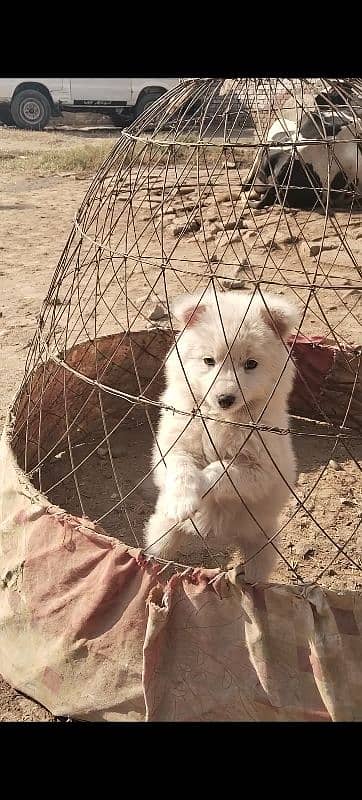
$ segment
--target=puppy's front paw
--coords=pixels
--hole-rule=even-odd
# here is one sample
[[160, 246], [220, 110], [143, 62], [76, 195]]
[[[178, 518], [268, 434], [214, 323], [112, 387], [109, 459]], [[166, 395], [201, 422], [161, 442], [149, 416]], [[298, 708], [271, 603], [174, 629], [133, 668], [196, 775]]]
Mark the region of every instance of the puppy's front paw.
[[163, 497], [163, 512], [174, 522], [183, 522], [194, 514], [200, 507], [202, 500], [202, 496], [206, 489], [204, 476], [202, 470], [186, 471], [180, 471], [178, 475], [169, 474]]
[[194, 491], [190, 491], [187, 493], [178, 494], [174, 493], [167, 497], [167, 507], [165, 510], [170, 519], [176, 522], [183, 522], [195, 513], [199, 508], [201, 501], [201, 493]]

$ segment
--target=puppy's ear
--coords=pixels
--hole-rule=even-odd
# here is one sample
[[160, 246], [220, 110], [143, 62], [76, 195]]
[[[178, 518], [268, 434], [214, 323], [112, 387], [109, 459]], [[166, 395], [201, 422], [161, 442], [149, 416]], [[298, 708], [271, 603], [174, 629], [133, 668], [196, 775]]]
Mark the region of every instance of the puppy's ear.
[[200, 321], [206, 310], [206, 298], [202, 299], [202, 295], [189, 295], [185, 294], [175, 299], [171, 306], [173, 315], [182, 325], [184, 328], [187, 324], [190, 327]]
[[283, 339], [287, 339], [293, 328], [297, 326], [298, 322], [298, 313], [296, 307], [288, 301], [277, 296], [269, 295], [264, 295], [260, 302], [260, 312], [264, 322], [275, 334]]

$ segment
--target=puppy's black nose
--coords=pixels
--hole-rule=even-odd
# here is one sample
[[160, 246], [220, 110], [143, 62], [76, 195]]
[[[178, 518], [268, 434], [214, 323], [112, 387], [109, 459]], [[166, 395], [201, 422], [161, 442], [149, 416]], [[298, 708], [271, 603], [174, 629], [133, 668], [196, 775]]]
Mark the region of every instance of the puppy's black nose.
[[220, 395], [218, 399], [218, 402], [221, 408], [225, 409], [231, 407], [233, 404], [235, 400], [235, 396], [231, 395]]

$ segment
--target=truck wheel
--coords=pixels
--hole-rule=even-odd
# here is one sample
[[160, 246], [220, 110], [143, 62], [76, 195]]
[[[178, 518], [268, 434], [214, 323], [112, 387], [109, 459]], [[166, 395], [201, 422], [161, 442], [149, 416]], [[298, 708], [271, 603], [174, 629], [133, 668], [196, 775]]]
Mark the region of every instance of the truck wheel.
[[46, 96], [39, 91], [30, 89], [18, 92], [13, 98], [10, 109], [12, 118], [16, 126], [23, 129], [42, 130], [47, 124], [51, 115], [51, 106]]
[[164, 94], [164, 92], [155, 93], [146, 94], [141, 97], [137, 102], [135, 109], [135, 118], [139, 117], [143, 112]]
[[0, 125], [4, 125], [9, 126], [13, 125], [13, 121], [10, 113], [10, 109], [8, 104], [0, 103]]

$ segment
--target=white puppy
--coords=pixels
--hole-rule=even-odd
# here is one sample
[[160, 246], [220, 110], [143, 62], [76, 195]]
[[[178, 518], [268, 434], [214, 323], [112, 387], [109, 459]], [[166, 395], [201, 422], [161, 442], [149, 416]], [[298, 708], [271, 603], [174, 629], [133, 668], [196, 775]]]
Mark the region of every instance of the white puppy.
[[246, 559], [245, 574], [248, 581], [267, 579], [273, 568], [277, 552], [271, 543], [252, 557], [277, 531], [279, 513], [289, 497], [296, 475], [295, 461], [290, 436], [256, 430], [250, 423], [283, 429], [288, 427], [287, 403], [295, 372], [285, 342], [296, 321], [296, 311], [282, 298], [268, 294], [222, 293], [212, 291], [195, 296], [186, 295], [177, 301], [172, 312], [183, 328], [169, 352], [166, 363], [166, 389], [159, 400], [171, 409], [161, 409], [157, 440], [153, 448], [154, 479], [159, 492], [156, 508], [147, 525], [145, 533], [148, 553], [173, 560], [177, 554], [197, 549], [198, 533], [207, 545], [242, 550]]

